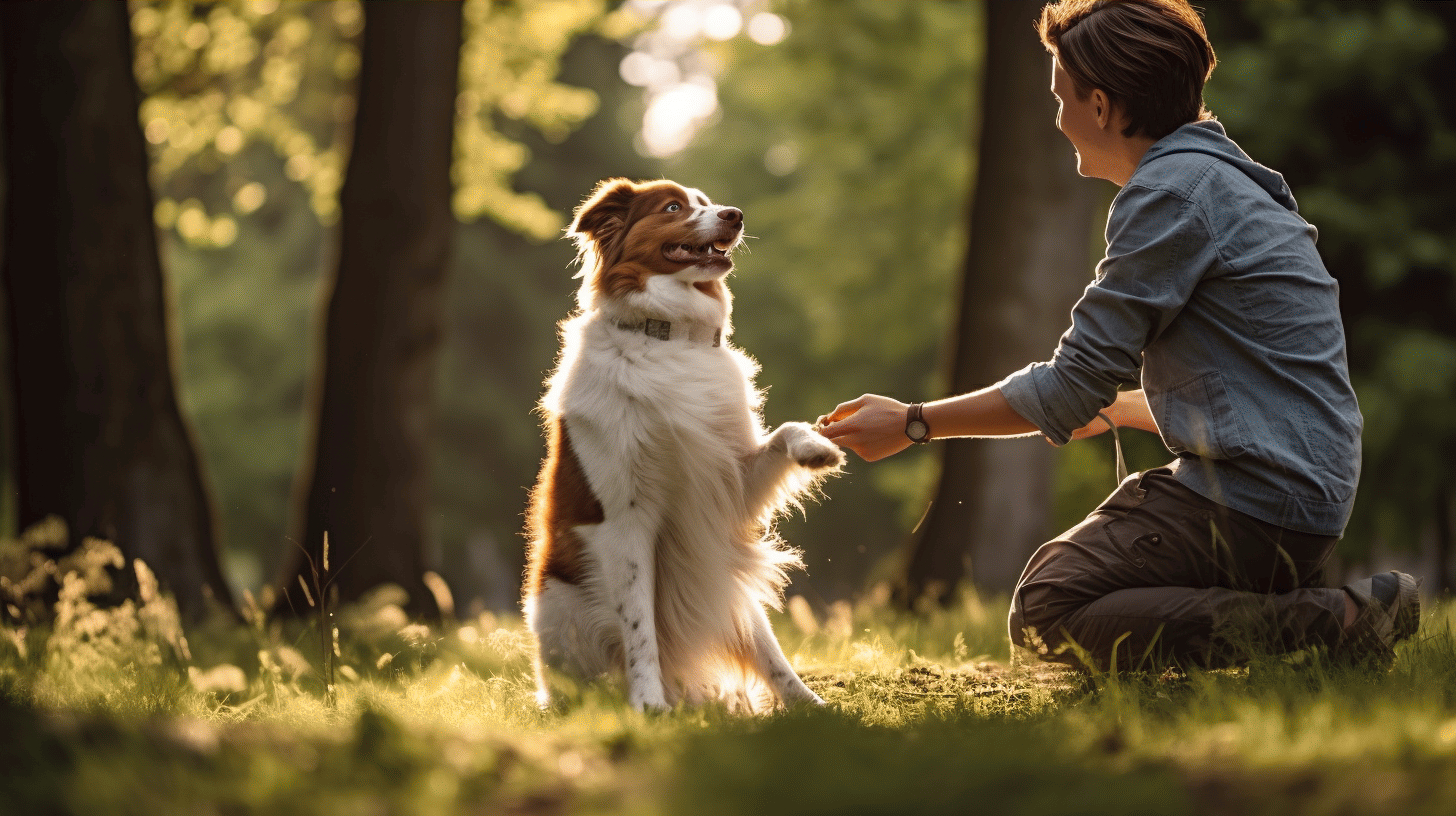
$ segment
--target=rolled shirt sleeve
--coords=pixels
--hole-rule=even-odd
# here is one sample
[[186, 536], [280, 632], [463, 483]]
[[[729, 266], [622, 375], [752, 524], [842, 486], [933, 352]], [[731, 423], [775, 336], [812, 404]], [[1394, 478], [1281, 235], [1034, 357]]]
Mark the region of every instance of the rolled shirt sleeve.
[[1177, 317], [1201, 280], [1217, 267], [1217, 249], [1198, 210], [1183, 197], [1167, 190], [1128, 185], [1117, 196], [1108, 217], [1106, 257], [1099, 263], [1096, 276], [1072, 310], [1072, 323], [1048, 362], [1034, 363], [1006, 377], [997, 386], [1012, 407], [1056, 445], [1067, 444], [1073, 432], [1089, 423], [1115, 399], [1119, 387], [1139, 383], [1143, 351]]

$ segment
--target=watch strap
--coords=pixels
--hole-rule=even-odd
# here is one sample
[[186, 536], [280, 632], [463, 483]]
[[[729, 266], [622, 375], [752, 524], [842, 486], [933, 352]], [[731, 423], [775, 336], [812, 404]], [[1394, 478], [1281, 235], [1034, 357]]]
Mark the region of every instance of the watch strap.
[[[930, 429], [928, 423], [924, 418], [923, 411], [923, 403], [914, 403], [908, 406], [906, 424], [906, 434], [914, 443], [923, 444], [930, 440]], [[918, 423], [925, 429], [923, 434], [918, 437], [908, 432], [913, 423]]]

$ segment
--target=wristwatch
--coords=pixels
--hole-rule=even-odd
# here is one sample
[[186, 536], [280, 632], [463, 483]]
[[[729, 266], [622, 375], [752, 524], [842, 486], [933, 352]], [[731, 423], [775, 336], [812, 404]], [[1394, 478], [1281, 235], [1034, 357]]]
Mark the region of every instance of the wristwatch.
[[919, 444], [927, 443], [930, 439], [930, 428], [923, 415], [923, 403], [914, 403], [908, 407], [905, 434], [913, 442]]

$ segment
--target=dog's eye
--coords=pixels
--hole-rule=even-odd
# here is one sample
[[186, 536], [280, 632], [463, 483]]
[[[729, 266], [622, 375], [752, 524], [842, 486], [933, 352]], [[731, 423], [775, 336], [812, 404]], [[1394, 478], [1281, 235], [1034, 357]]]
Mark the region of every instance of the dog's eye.
[[674, 202], [667, 205], [665, 209], [666, 212], [675, 212], [681, 210], [681, 205], [675, 202]]

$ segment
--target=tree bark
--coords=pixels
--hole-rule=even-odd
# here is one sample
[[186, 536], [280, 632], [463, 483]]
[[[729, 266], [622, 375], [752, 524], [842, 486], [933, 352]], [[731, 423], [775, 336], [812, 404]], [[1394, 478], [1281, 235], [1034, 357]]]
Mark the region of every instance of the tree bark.
[[[73, 545], [90, 536], [110, 539], [126, 556], [146, 561], [189, 617], [202, 616], [211, 598], [230, 608], [232, 598], [219, 570], [211, 508], [192, 437], [177, 404], [145, 146], [140, 130], [127, 5], [123, 3], [27, 2], [0, 4], [0, 47], [3, 51], [3, 118], [7, 196], [3, 264], [14, 425], [18, 523], [22, 528], [55, 514], [67, 520]], [[120, 574], [116, 594], [128, 594], [135, 577], [129, 567]]]
[[[1101, 194], [1096, 183], [1077, 175], [1073, 148], [1055, 126], [1056, 106], [1050, 91], [1050, 58], [1032, 29], [1040, 3], [995, 0], [986, 4], [987, 13], [982, 125], [951, 379], [952, 393], [964, 393], [990, 384], [1029, 363], [1048, 358], [1069, 322], [1069, 310], [1090, 278], [1088, 264], [1090, 229]], [[903, 597], [912, 606], [924, 597], [946, 603], [968, 573], [982, 590], [1009, 592], [1031, 553], [1048, 535], [1055, 451], [1042, 439], [952, 440], [944, 443], [942, 473], [934, 502], [911, 545]]]
[[[328, 532], [330, 574], [341, 599], [349, 600], [378, 584], [395, 582], [409, 593], [412, 612], [435, 615], [435, 601], [423, 583], [429, 492], [427, 449], [437, 355], [442, 329], [442, 297], [453, 229], [451, 170], [462, 10], [459, 3], [365, 2], [365, 24], [354, 143], [341, 196], [341, 250], [325, 328], [325, 356], [310, 477], [302, 484], [302, 535], [297, 538], [315, 564], [322, 565], [322, 538]], [[299, 555], [283, 587], [297, 594], [295, 574], [312, 581], [308, 562]]]
[[1453, 524], [1453, 515], [1456, 515], [1456, 491], [1450, 483], [1443, 480], [1437, 487], [1436, 492], [1435, 523], [1434, 527], [1435, 549], [1434, 557], [1437, 568], [1437, 573], [1429, 588], [1439, 595], [1448, 595], [1456, 590], [1456, 564], [1453, 564], [1453, 539], [1456, 539], [1456, 524]]

